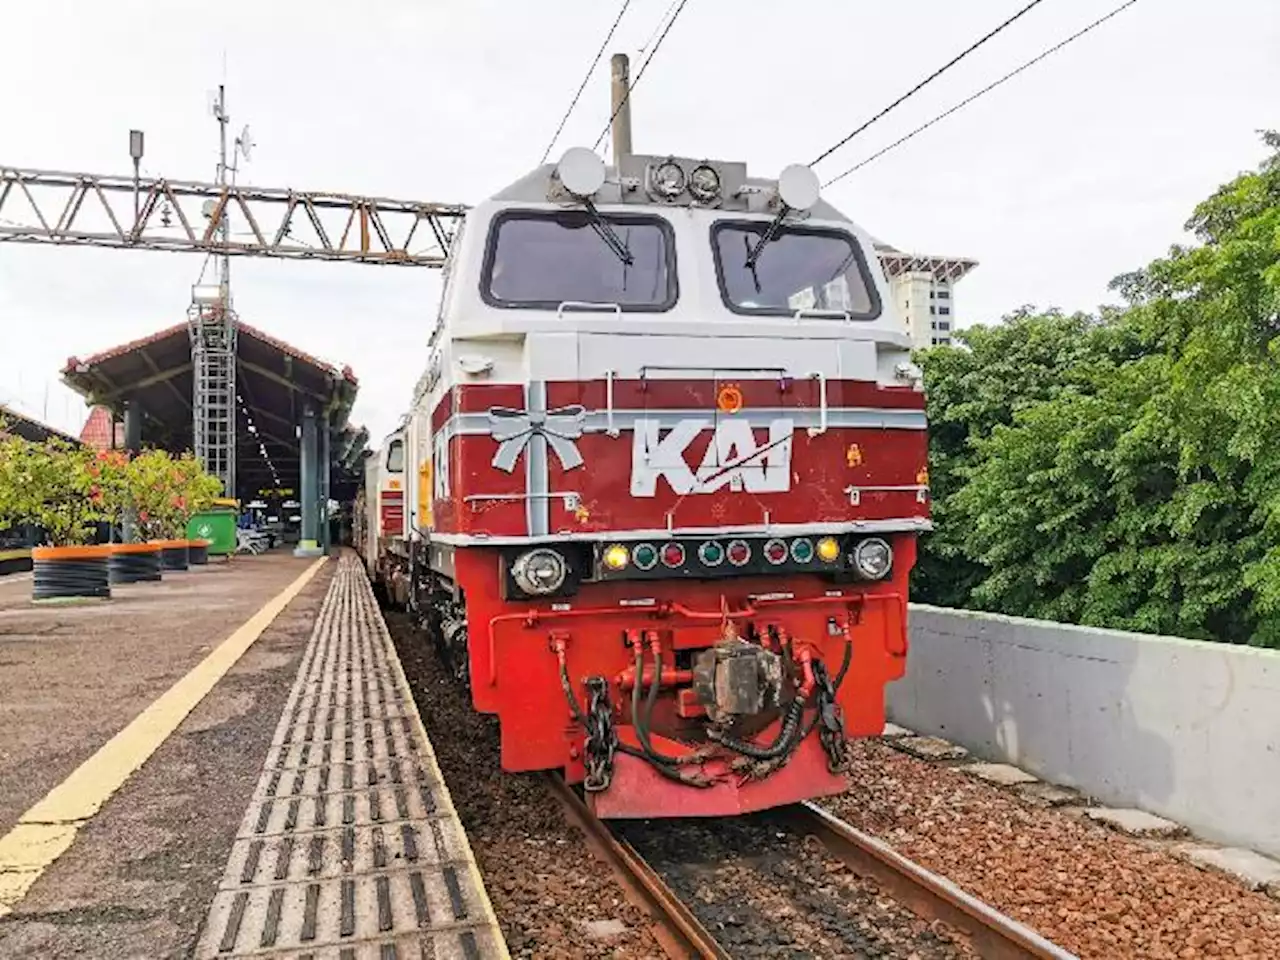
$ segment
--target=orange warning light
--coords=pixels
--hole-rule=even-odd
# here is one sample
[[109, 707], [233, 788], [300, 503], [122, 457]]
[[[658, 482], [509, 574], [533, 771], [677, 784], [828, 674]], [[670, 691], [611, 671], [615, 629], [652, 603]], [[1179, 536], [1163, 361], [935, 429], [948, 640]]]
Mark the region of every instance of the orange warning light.
[[917, 473], [916, 479], [917, 485], [927, 486], [929, 482], [929, 474], [927, 468], [923, 468]]
[[721, 412], [730, 413], [735, 413], [741, 410], [744, 404], [744, 399], [741, 389], [735, 385], [724, 385], [719, 390], [717, 396], [717, 407]]
[[846, 451], [846, 456], [847, 466], [851, 468], [861, 465], [863, 461], [862, 453], [859, 444], [850, 444]]

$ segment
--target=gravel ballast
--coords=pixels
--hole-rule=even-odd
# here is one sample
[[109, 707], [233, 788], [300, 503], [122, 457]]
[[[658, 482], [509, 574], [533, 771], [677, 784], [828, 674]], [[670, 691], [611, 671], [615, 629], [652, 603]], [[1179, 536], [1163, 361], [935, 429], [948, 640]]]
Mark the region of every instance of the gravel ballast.
[[1184, 862], [1158, 843], [1127, 838], [1064, 810], [1046, 809], [952, 768], [909, 757], [879, 741], [851, 741], [850, 772], [854, 785], [846, 795], [821, 801], [833, 814], [891, 844], [895, 849], [1083, 958], [1269, 958], [1280, 957], [1280, 903], [1261, 893], [1250, 892], [1226, 877]]
[[931, 925], [830, 856], [817, 838], [800, 835], [781, 814], [767, 812], [729, 819], [632, 822], [621, 827], [624, 836], [691, 909], [703, 925], [733, 957], [748, 960], [772, 958], [857, 958], [863, 960], [949, 960], [976, 955], [942, 924]]

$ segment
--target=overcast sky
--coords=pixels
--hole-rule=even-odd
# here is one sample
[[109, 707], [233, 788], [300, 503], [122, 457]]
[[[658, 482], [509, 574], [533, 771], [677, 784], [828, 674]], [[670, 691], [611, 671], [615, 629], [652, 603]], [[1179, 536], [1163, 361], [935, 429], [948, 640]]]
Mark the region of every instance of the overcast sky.
[[[250, 123], [257, 146], [241, 182], [471, 203], [534, 167], [620, 4], [614, 0], [366, 0], [361, 7], [332, 0], [196, 3], [185, 0], [46, 0], [7, 6], [0, 42], [0, 165], [128, 174], [127, 130], [147, 131], [146, 174], [212, 180], [217, 156], [217, 127], [207, 111], [207, 92], [225, 78], [233, 129]], [[1140, 266], [1183, 238], [1181, 227], [1197, 200], [1264, 156], [1256, 129], [1280, 126], [1280, 0], [1143, 0], [1109, 23], [906, 145], [832, 187], [828, 198], [877, 236], [901, 248], [981, 260], [956, 293], [961, 324], [993, 320], [1022, 303], [1090, 310], [1110, 299], [1105, 284], [1117, 273]], [[812, 158], [1023, 4], [1023, 0], [789, 0], [690, 0], [634, 95], [634, 149], [746, 161], [757, 176]], [[203, 258], [193, 255], [0, 245], [0, 398], [77, 432], [86, 410], [56, 379], [68, 355], [87, 355], [182, 320]], [[236, 306], [243, 319], [326, 359], [351, 365], [362, 383], [355, 417], [379, 437], [394, 424], [422, 368], [438, 290], [434, 271], [241, 259], [233, 267]], [[1120, 0], [1049, 0], [817, 168], [827, 179], [1115, 6]], [[606, 55], [555, 149], [593, 142], [609, 115]], [[632, 54], [633, 70], [671, 0], [633, 0], [611, 48]]]

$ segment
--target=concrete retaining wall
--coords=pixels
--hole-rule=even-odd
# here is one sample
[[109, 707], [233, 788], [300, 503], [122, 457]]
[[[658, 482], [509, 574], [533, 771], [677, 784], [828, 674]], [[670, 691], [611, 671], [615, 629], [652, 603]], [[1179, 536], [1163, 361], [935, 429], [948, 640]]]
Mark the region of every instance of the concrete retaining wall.
[[1109, 804], [1135, 806], [1183, 823], [1205, 838], [1280, 856], [1280, 652], [1071, 626], [1031, 620], [913, 605], [909, 617], [910, 647], [906, 677], [888, 687], [888, 710], [891, 720], [916, 731], [947, 737], [981, 757], [1015, 764], [1049, 781], [1072, 786]]

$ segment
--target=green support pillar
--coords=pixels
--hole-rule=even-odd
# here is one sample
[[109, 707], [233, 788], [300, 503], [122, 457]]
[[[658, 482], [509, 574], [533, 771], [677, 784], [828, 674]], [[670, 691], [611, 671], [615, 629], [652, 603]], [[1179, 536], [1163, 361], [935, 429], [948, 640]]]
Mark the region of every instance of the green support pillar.
[[328, 508], [330, 498], [331, 470], [331, 415], [327, 411], [322, 426], [320, 438], [318, 511], [320, 526], [320, 545], [324, 554], [328, 555], [332, 548]]
[[308, 404], [303, 411], [301, 435], [300, 480], [301, 492], [301, 537], [293, 555], [300, 557], [314, 557], [322, 555], [317, 535], [319, 512], [318, 499], [319, 495], [318, 484], [320, 473], [317, 462], [319, 451], [317, 415], [315, 409]]

